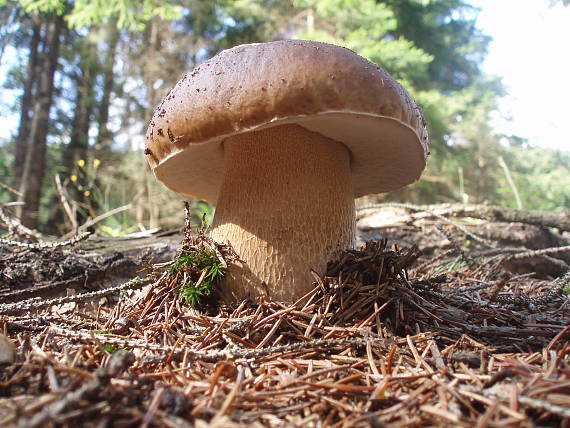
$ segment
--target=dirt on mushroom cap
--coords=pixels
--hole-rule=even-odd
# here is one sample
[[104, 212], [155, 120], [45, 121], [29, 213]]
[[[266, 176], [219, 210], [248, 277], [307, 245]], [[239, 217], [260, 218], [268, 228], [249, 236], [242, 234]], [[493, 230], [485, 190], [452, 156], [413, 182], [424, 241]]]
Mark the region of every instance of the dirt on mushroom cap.
[[173, 190], [216, 203], [223, 167], [223, 152], [219, 143], [229, 136], [255, 129], [289, 123], [296, 123], [347, 145], [352, 154], [353, 183], [356, 196], [394, 190], [417, 180], [424, 167], [428, 147], [426, 126], [420, 109], [405, 90], [386, 72], [348, 49], [324, 43], [286, 40], [268, 43], [244, 45], [224, 51], [185, 75], [169, 93], [156, 109], [147, 132], [147, 157], [157, 177]]

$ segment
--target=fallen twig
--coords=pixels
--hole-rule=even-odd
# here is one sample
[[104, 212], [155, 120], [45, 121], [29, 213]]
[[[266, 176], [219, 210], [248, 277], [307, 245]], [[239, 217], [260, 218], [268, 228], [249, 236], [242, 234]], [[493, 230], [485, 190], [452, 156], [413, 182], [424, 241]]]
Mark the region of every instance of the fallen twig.
[[557, 228], [563, 231], [570, 231], [570, 214], [568, 211], [564, 212], [556, 212], [533, 210], [521, 210], [495, 206], [481, 205], [467, 205], [459, 204], [418, 206], [414, 205], [385, 203], [387, 204], [376, 204], [363, 206], [358, 208], [359, 211], [375, 208], [381, 208], [391, 206], [398, 206], [416, 211], [421, 211], [433, 216], [433, 213], [444, 216], [463, 217], [470, 217], [482, 219], [494, 222], [519, 223]]
[[125, 290], [141, 288], [152, 282], [150, 278], [141, 278], [137, 277], [118, 286], [92, 292], [79, 294], [72, 296], [68, 296], [47, 300], [43, 300], [31, 299], [16, 303], [8, 304], [0, 304], [0, 315], [20, 313], [32, 310], [38, 310], [52, 306], [72, 302], [83, 302], [99, 298], [118, 293]]
[[60, 248], [63, 247], [76, 245], [77, 243], [87, 239], [91, 234], [90, 232], [84, 232], [64, 241], [52, 242], [46, 242], [46, 241], [35, 243], [29, 243], [6, 239], [0, 237], [0, 244], [35, 250]]

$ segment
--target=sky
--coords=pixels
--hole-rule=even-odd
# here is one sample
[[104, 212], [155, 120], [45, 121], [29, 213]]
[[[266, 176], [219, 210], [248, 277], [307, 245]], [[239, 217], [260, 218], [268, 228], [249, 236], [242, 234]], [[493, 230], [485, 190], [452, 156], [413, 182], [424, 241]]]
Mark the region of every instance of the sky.
[[[552, 7], [550, 0], [470, 0], [471, 5], [481, 8], [476, 23], [483, 33], [492, 37], [487, 57], [483, 65], [484, 71], [501, 77], [508, 93], [499, 103], [499, 111], [494, 118], [494, 127], [498, 133], [526, 138], [531, 145], [570, 151], [570, 6], [564, 7], [560, 1]], [[17, 118], [0, 117], [0, 140], [9, 138], [10, 132], [14, 132], [13, 124], [17, 122]]]
[[570, 6], [564, 7], [560, 1], [554, 6], [547, 0], [472, 0], [471, 4], [480, 8], [477, 24], [482, 31], [493, 38], [483, 68], [488, 73], [500, 76], [509, 94], [499, 102], [500, 112], [494, 119], [494, 127], [500, 133], [516, 135], [527, 139], [531, 145], [570, 151]]

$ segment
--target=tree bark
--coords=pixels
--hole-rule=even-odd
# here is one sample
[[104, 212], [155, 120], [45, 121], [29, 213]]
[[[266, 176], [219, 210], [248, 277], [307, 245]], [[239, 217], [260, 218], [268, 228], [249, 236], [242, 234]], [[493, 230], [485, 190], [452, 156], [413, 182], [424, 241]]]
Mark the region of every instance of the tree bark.
[[[90, 215], [94, 215], [95, 208], [90, 203], [90, 198], [85, 192], [90, 191], [94, 179], [89, 174], [90, 168], [87, 160], [89, 145], [89, 131], [94, 108], [94, 94], [93, 87], [95, 82], [97, 66], [97, 61], [95, 57], [95, 47], [87, 37], [78, 41], [80, 59], [78, 72], [76, 78], [76, 90], [75, 113], [71, 130], [70, 141], [64, 153], [64, 165], [70, 174], [77, 177], [75, 188], [72, 192], [73, 198], [79, 205], [79, 209], [76, 214], [78, 223], [82, 224]], [[84, 162], [83, 166], [78, 165], [80, 160]]]
[[[136, 211], [136, 219], [139, 224], [144, 224], [146, 219], [148, 219], [148, 225], [151, 229], [157, 227], [159, 215], [159, 206], [153, 202], [152, 182], [154, 178], [144, 155], [140, 157], [143, 166], [143, 181], [142, 186], [146, 190], [142, 198], [143, 202], [137, 204]], [[151, 62], [144, 68], [143, 77], [145, 83], [147, 103], [145, 111], [145, 122], [148, 123], [152, 117], [154, 108], [157, 103], [157, 92], [154, 86], [159, 74], [159, 63]], [[148, 58], [155, 58], [160, 50], [161, 43], [160, 30], [160, 19], [155, 16], [148, 24], [146, 45], [148, 46], [146, 56]]]
[[32, 36], [30, 42], [28, 62], [21, 101], [20, 118], [15, 145], [15, 154], [13, 167], [14, 175], [13, 187], [16, 189], [20, 188], [29, 139], [30, 124], [30, 117], [33, 101], [34, 84], [36, 81], [38, 57], [38, 49], [41, 38], [41, 25], [35, 22], [32, 28]]
[[97, 152], [97, 156], [105, 158], [107, 153], [110, 151], [112, 143], [112, 136], [109, 130], [108, 126], [110, 102], [114, 84], [114, 70], [113, 70], [115, 59], [117, 46], [119, 38], [119, 31], [116, 20], [111, 20], [106, 27], [107, 35], [107, 50], [103, 70], [104, 77], [102, 97], [100, 101], [97, 119], [98, 133], [95, 147]]
[[70, 142], [64, 155], [65, 166], [71, 172], [80, 159], [85, 160], [87, 156], [90, 119], [92, 115], [93, 105], [92, 99], [93, 95], [92, 86], [94, 82], [94, 75], [88, 56], [91, 54], [85, 51], [81, 56], [78, 75], [76, 79], [76, 86], [75, 115], [73, 120], [70, 138]]
[[21, 223], [30, 228], [34, 229], [38, 227], [40, 201], [45, 170], [49, 119], [49, 115], [53, 99], [54, 78], [58, 63], [60, 42], [60, 37], [64, 24], [63, 16], [53, 16], [47, 26], [46, 31], [46, 38], [42, 54], [37, 92], [34, 103], [33, 115], [29, 138], [28, 148], [24, 165], [20, 189], [25, 206], [21, 218]]

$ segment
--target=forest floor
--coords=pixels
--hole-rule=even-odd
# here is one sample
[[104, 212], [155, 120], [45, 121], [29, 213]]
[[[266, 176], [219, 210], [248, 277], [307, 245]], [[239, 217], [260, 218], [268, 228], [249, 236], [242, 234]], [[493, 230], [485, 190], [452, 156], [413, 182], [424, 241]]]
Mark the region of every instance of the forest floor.
[[[183, 303], [169, 269], [183, 242], [186, 247], [215, 246], [206, 238], [167, 233], [112, 239], [80, 237], [61, 244], [23, 244], [5, 239], [0, 254], [0, 323], [6, 336], [0, 335], [0, 426], [228, 427], [493, 426], [570, 426], [570, 256], [569, 215], [551, 216], [534, 212], [511, 212], [483, 207], [385, 205], [359, 209], [360, 249], [347, 251], [329, 266], [326, 277], [315, 277], [315, 287], [302, 301], [289, 305], [264, 301], [243, 303], [230, 307], [211, 297], [197, 309]], [[223, 259], [228, 248], [215, 247]], [[5, 225], [18, 236], [17, 226]]]

